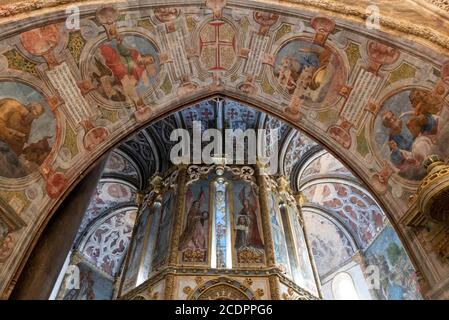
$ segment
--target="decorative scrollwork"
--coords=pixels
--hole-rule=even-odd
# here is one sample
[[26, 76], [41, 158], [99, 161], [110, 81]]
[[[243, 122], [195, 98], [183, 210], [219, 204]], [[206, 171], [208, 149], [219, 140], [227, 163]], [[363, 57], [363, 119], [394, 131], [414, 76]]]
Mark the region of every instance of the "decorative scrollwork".
[[190, 184], [201, 179], [201, 177], [203, 177], [207, 175], [214, 169], [215, 165], [204, 166], [192, 165], [190, 166], [189, 166], [187, 170], [188, 180], [187, 184]]

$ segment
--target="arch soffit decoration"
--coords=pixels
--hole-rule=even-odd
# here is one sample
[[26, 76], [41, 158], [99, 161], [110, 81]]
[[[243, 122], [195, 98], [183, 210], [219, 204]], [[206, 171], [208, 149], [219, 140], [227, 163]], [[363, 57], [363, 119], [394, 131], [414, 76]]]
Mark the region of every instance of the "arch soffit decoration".
[[[131, 117], [126, 121], [120, 122], [120, 131], [111, 126], [108, 136], [91, 151], [75, 156], [77, 165], [70, 168], [63, 174], [56, 172], [52, 166], [52, 159], [48, 159], [41, 176], [35, 174], [33, 182], [24, 179], [1, 181], [0, 188], [30, 193], [30, 189], [39, 195], [33, 199], [28, 199], [26, 205], [20, 207], [14, 206], [14, 210], [19, 215], [26, 217], [27, 226], [15, 232], [15, 243], [22, 244], [13, 246], [4, 260], [0, 274], [0, 292], [7, 296], [13, 275], [18, 274], [37, 239], [37, 235], [64, 198], [82, 177], [106, 151], [110, 150], [142, 128], [180, 109], [188, 107], [199, 100], [218, 95], [223, 95], [240, 101], [273, 116], [278, 117], [293, 127], [303, 131], [325, 146], [330, 152], [334, 154], [353, 172], [365, 182], [382, 205], [389, 211], [395, 214], [389, 216], [394, 223], [407, 206], [406, 202], [407, 194], [413, 191], [417, 184], [387, 176], [387, 185], [378, 185], [377, 177], [382, 171], [384, 162], [376, 156], [377, 151], [373, 150], [368, 137], [368, 152], [374, 159], [369, 168], [354, 146], [355, 142], [354, 132], [349, 135], [353, 146], [348, 147], [345, 141], [332, 139], [328, 129], [334, 125], [338, 127], [337, 134], [346, 128], [337, 118], [323, 123], [308, 117], [317, 115], [305, 105], [300, 118], [286, 114], [285, 108], [289, 106], [295, 108], [287, 93], [283, 93], [276, 84], [269, 90], [280, 91], [276, 96], [267, 95], [261, 87], [261, 83], [236, 73], [237, 80], [242, 81], [237, 87], [229, 75], [214, 76], [206, 71], [193, 53], [194, 66], [200, 70], [203, 80], [191, 74], [192, 80], [203, 82], [199, 86], [191, 83], [190, 87], [168, 93], [155, 105], [151, 105], [151, 115], [139, 122]], [[384, 79], [403, 63], [407, 61], [421, 62], [427, 70], [439, 70], [443, 76], [448, 70], [444, 67], [447, 57], [441, 55], [441, 51], [434, 51], [417, 44], [414, 50], [410, 45], [410, 41], [401, 40], [380, 32], [375, 34], [377, 40], [372, 40], [368, 46], [365, 30], [353, 25], [353, 29], [345, 35], [353, 34], [354, 38], [361, 42], [358, 48], [359, 56], [355, 62], [377, 68], [376, 72]], [[271, 43], [269, 51], [265, 53], [268, 60], [264, 61], [261, 75], [265, 75], [270, 86], [276, 81], [273, 75], [268, 73], [279, 50], [297, 38], [289, 32], [298, 33], [292, 27], [300, 19], [307, 22], [314, 18], [312, 25], [321, 24], [319, 28], [308, 27], [299, 33], [305, 42], [316, 42], [340, 57], [342, 65], [348, 73], [352, 68], [343, 47], [351, 42], [347, 39], [343, 41], [328, 29], [334, 22], [315, 13], [311, 8], [301, 12], [294, 6], [286, 8], [278, 4], [273, 9], [283, 8], [290, 16], [279, 15], [276, 23], [268, 27], [266, 35], [274, 38], [274, 31], [269, 28], [276, 28], [276, 32], [285, 25], [290, 25], [290, 31], [285, 34], [276, 33], [281, 37]], [[4, 41], [0, 43], [0, 53], [5, 54], [14, 42], [25, 60], [30, 61], [44, 72], [48, 71], [45, 59], [25, 53], [18, 34], [17, 25], [7, 17], [0, 25], [6, 27], [1, 39], [11, 36], [6, 47]], [[413, 79], [401, 79], [379, 91], [372, 107], [360, 122], [369, 128], [364, 131], [369, 132], [380, 105], [387, 97], [406, 85], [417, 85]], [[0, 71], [12, 79], [27, 79], [35, 85], [40, 85], [47, 98], [51, 98], [49, 85], [22, 71], [9, 68], [4, 56], [0, 56]], [[248, 10], [261, 9], [251, 2], [238, 10], [230, 4], [213, 12], [216, 19], [225, 14], [227, 23], [232, 23], [237, 33], [242, 26], [239, 21], [243, 16], [239, 14], [240, 10]], [[51, 12], [45, 11], [37, 12], [25, 21], [19, 21], [23, 27], [28, 29], [39, 21], [51, 22], [62, 17], [62, 12], [59, 8]], [[246, 26], [254, 36], [265, 32], [258, 23], [251, 18]], [[95, 6], [87, 4], [82, 8], [83, 16], [95, 17]], [[205, 23], [212, 18], [212, 10], [206, 8], [199, 17]], [[243, 66], [248, 58], [243, 50], [239, 51], [244, 54], [235, 59], [234, 65]], [[439, 77], [431, 76], [430, 82], [434, 85], [438, 83], [445, 94], [447, 89]], [[386, 49], [396, 57], [396, 61], [392, 63], [390, 57], [382, 57], [381, 52]], [[339, 30], [346, 29], [348, 25], [345, 20], [337, 19], [336, 23]], [[421, 72], [419, 81], [420, 86], [429, 88], [429, 83]], [[91, 50], [98, 42], [87, 41], [84, 50]], [[35, 217], [29, 214], [37, 207], [41, 209], [42, 215]], [[126, 20], [119, 25], [119, 30], [129, 30], [133, 28], [122, 24], [130, 22]], [[56, 107], [61, 107], [53, 99], [48, 100], [54, 104], [55, 115], [59, 112]], [[250, 43], [243, 43], [236, 45], [241, 49], [245, 49]], [[164, 24], [154, 20], [154, 16], [150, 14], [150, 23]], [[58, 116], [57, 120], [59, 129], [65, 129]], [[162, 73], [166, 75], [173, 70], [162, 68]], [[375, 52], [366, 52], [366, 45]], [[180, 1], [181, 12], [186, 5]], [[79, 76], [80, 70], [70, 70]], [[51, 154], [54, 161], [57, 150]], [[15, 203], [7, 198], [9, 206]], [[121, 9], [125, 11], [125, 4], [121, 4]], [[65, 130], [58, 130], [58, 135], [62, 134]], [[53, 149], [60, 148], [61, 141]], [[45, 190], [36, 190], [39, 185]], [[401, 191], [403, 196], [397, 196]]]
[[[141, 168], [136, 162], [133, 156], [130, 155], [127, 150], [123, 150], [118, 148], [112, 152], [108, 161], [109, 162], [114, 152], [119, 157], [121, 157], [127, 162], [131, 165], [137, 175], [137, 179], [135, 179], [126, 174], [123, 174], [119, 171], [115, 171], [111, 170], [106, 172], [106, 169], [102, 175], [102, 179], [120, 179], [127, 182], [132, 184], [134, 188], [139, 189], [143, 188], [144, 179], [144, 175]], [[107, 162], [106, 166], [109, 164]]]
[[300, 180], [304, 172], [313, 161], [324, 155], [329, 153], [319, 145], [317, 145], [306, 152], [293, 166], [291, 173], [290, 179], [291, 185], [294, 191], [299, 191], [299, 186], [302, 184]]
[[[99, 217], [89, 224], [80, 238], [76, 243], [75, 250], [81, 254], [86, 260], [92, 264], [96, 260], [94, 265], [102, 271], [112, 276], [116, 276], [121, 267], [124, 258], [128, 250], [136, 217], [137, 207], [131, 203], [124, 203], [106, 211]], [[107, 271], [102, 269], [105, 262], [114, 262], [113, 268]], [[109, 237], [99, 236], [97, 234], [98, 229], [103, 233], [109, 233]], [[106, 240], [114, 234], [113, 241]], [[96, 255], [92, 250], [98, 250]], [[97, 258], [103, 258], [100, 260]]]
[[330, 176], [319, 176], [310, 178], [303, 182], [300, 186], [300, 190], [304, 190], [308, 188], [316, 185], [325, 184], [342, 184], [347, 186], [352, 187], [360, 191], [372, 200], [378, 208], [379, 207], [382, 211], [382, 206], [366, 187], [359, 182], [355, 180], [350, 177], [337, 177], [334, 175]]
[[137, 206], [132, 203], [122, 203], [106, 210], [102, 213], [95, 219], [88, 224], [75, 245], [74, 244], [74, 249], [81, 251], [85, 245], [88, 239], [95, 231], [100, 226], [107, 220], [113, 216], [120, 213], [129, 212], [127, 211], [137, 210]]

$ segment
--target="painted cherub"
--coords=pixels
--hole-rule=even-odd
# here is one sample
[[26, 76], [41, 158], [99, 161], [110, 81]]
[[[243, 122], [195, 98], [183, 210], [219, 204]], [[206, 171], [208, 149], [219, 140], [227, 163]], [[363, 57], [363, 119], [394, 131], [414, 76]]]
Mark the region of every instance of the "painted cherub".
[[284, 88], [290, 91], [295, 89], [296, 86], [295, 81], [295, 77], [299, 69], [299, 65], [297, 61], [290, 57], [284, 57], [281, 61], [278, 72], [278, 80], [283, 88]]
[[409, 98], [414, 111], [406, 113], [411, 115], [410, 119], [407, 122], [407, 126], [411, 133], [415, 138], [421, 135], [435, 135], [438, 131], [438, 118], [436, 115], [441, 111], [443, 104], [442, 100], [438, 97], [433, 95], [428, 91], [417, 89], [412, 89]]

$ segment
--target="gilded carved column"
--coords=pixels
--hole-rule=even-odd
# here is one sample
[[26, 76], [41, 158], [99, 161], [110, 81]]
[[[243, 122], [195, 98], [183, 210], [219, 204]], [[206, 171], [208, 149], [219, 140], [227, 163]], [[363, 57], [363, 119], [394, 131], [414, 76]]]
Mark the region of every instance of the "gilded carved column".
[[271, 295], [271, 299], [274, 300], [281, 300], [280, 289], [279, 283], [279, 279], [277, 275], [271, 275], [269, 278], [270, 289]]
[[175, 276], [172, 274], [168, 274], [165, 278], [165, 286], [164, 299], [167, 300], [174, 300], [174, 292]]
[[259, 189], [259, 200], [261, 215], [266, 253], [267, 262], [267, 266], [272, 267], [276, 266], [275, 262], [274, 249], [270, 224], [270, 217], [268, 199], [268, 191], [270, 188], [267, 183], [266, 179], [268, 177], [265, 172], [265, 166], [259, 162], [257, 165], [257, 182]]
[[173, 230], [170, 243], [169, 266], [174, 266], [177, 264], [178, 256], [179, 239], [181, 233], [183, 216], [184, 212], [184, 207], [186, 191], [187, 177], [187, 166], [181, 163], [178, 167], [178, 175], [177, 194], [176, 213], [174, 223]]

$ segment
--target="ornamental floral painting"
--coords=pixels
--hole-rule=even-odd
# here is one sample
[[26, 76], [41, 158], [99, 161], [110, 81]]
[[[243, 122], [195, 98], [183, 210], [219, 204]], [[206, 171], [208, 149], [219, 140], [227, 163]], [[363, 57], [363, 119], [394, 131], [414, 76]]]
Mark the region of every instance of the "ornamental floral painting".
[[2, 81], [0, 84], [0, 177], [9, 178], [22, 178], [37, 171], [49, 154], [55, 141], [55, 135], [56, 121], [43, 95], [30, 86], [22, 83], [9, 81]]
[[324, 47], [314, 44], [309, 39], [297, 39], [289, 42], [280, 49], [275, 58], [274, 68], [274, 72], [278, 85], [283, 91], [309, 103], [322, 106], [326, 106], [335, 102], [338, 97], [338, 93], [345, 80], [345, 70], [340, 57], [330, 48], [326, 46]]
[[437, 95], [427, 90], [419, 88], [412, 88], [400, 92], [385, 101], [375, 121], [375, 143], [380, 146], [380, 155], [389, 162], [394, 171], [401, 177], [407, 180], [417, 181], [422, 179], [427, 174], [422, 164], [428, 155], [437, 154], [443, 157], [449, 156], [449, 150], [447, 143], [449, 136], [449, 128], [443, 125], [449, 117], [447, 102]]
[[382, 211], [374, 200], [366, 194], [363, 190], [358, 187], [340, 183], [327, 183], [327, 182], [310, 186], [304, 190], [304, 194], [308, 202], [317, 204], [324, 207], [347, 223], [357, 237], [359, 242], [362, 247], [367, 247], [375, 238], [384, 227], [385, 220], [385, 216]]
[[115, 213], [111, 216], [108, 216], [102, 221], [97, 222], [89, 231], [89, 233], [81, 244], [79, 250], [86, 257], [89, 262], [104, 272], [112, 276], [116, 276], [119, 271], [126, 254], [131, 238], [136, 216], [135, 209], [124, 212]]

